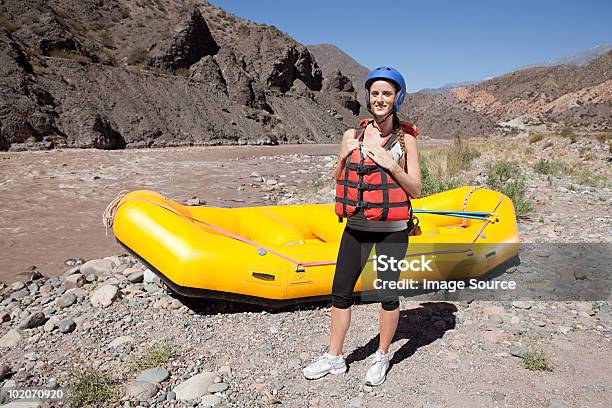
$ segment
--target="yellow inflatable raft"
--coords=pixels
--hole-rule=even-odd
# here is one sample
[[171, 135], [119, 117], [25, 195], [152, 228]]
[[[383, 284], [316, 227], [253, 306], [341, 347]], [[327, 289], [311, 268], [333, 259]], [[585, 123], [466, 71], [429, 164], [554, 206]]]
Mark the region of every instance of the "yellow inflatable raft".
[[[335, 214], [333, 204], [287, 205], [229, 208], [182, 205], [153, 191], [139, 190], [127, 194], [109, 205], [106, 222], [112, 228], [117, 241], [155, 273], [174, 291], [185, 296], [216, 298], [263, 304], [282, 305], [329, 297], [340, 240], [345, 224]], [[411, 201], [415, 209], [491, 212], [487, 219], [471, 219], [426, 213], [418, 214], [419, 226], [410, 238], [406, 260], [424, 255], [432, 260], [431, 271], [419, 272], [410, 271], [402, 272], [401, 279], [454, 280], [481, 276], [516, 257], [518, 250], [519, 236], [514, 207], [510, 199], [499, 192], [468, 186]], [[373, 289], [360, 278], [355, 287], [356, 293]]]

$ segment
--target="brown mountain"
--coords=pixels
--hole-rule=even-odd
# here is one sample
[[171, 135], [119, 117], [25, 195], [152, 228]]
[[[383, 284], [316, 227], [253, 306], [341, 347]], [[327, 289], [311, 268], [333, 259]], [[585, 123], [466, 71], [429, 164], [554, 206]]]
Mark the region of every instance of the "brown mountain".
[[483, 113], [497, 121], [512, 121], [516, 125], [544, 125], [550, 128], [567, 126], [595, 130], [609, 130], [612, 126], [612, 50], [585, 65], [579, 66], [566, 64], [549, 67], [530, 68], [513, 72], [484, 82], [475, 86], [455, 88], [451, 92], [462, 104], [466, 104], [472, 111]]
[[[612, 128], [612, 50], [584, 65], [567, 64], [518, 70], [471, 86], [461, 86], [438, 92], [420, 92], [408, 94], [401, 111], [402, 116], [416, 123], [424, 134], [440, 138], [449, 138], [459, 134], [465, 136], [484, 136], [497, 132], [502, 132], [514, 127], [525, 128], [532, 126], [553, 130], [568, 126], [583, 130], [608, 130]], [[363, 66], [361, 71], [355, 69], [353, 60], [335, 46], [317, 45], [322, 51], [313, 50], [320, 65], [330, 71], [336, 66], [347, 64], [353, 83], [363, 84], [368, 71]], [[344, 61], [353, 61], [349, 65]]]
[[309, 50], [274, 27], [250, 23], [209, 4], [194, 0], [109, 0], [67, 0], [29, 1], [7, 0], [0, 3], [0, 93], [2, 97], [0, 112], [0, 148], [13, 150], [61, 147], [86, 147], [109, 148], [211, 144], [310, 142], [336, 142], [345, 128], [355, 122], [359, 106], [349, 80], [339, 75], [325, 77]]

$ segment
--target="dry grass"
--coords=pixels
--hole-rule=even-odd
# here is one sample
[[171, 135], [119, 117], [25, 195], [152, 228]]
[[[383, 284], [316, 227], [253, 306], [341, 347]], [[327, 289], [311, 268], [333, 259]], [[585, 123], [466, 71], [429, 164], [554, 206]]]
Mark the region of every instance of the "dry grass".
[[118, 380], [106, 373], [90, 368], [88, 368], [82, 371], [73, 373], [73, 379], [69, 385], [71, 392], [69, 400], [70, 404], [75, 407], [88, 406], [96, 406], [101, 403], [118, 403], [120, 396], [120, 388]]
[[162, 365], [168, 362], [173, 357], [176, 355], [175, 351], [167, 344], [163, 342], [140, 346], [134, 355], [132, 355], [129, 364], [129, 368], [136, 370], [142, 370]]
[[112, 53], [105, 50], [104, 53], [104, 54], [106, 58], [106, 62], [110, 65], [114, 67], [118, 67], [119, 66], [119, 62], [115, 56]]
[[545, 175], [555, 175], [561, 173], [561, 167], [559, 162], [554, 162], [544, 158], [542, 158], [534, 165], [534, 169], [537, 173]]
[[189, 77], [190, 73], [189, 69], [187, 68], [178, 68], [174, 70], [174, 75], [177, 76]]
[[129, 65], [136, 65], [141, 63], [145, 61], [149, 56], [149, 55], [148, 51], [142, 48], [138, 47], [133, 49], [130, 53], [128, 57], [127, 62]]
[[19, 25], [11, 21], [4, 16], [0, 14], [0, 28], [6, 29], [7, 31], [12, 32], [17, 31], [20, 27]]
[[578, 140], [578, 136], [574, 131], [574, 130], [568, 127], [567, 127], [562, 130], [561, 131], [559, 135], [562, 137], [570, 139], [570, 143], [574, 143]]
[[177, 69], [162, 67], [148, 66], [145, 70], [159, 74], [170, 76], [177, 76], [188, 77], [190, 76], [190, 72], [188, 68], [175, 68]]
[[91, 58], [77, 53], [65, 50], [59, 49], [51, 49], [48, 54], [49, 57], [67, 59], [83, 62], [91, 62]]
[[487, 177], [486, 184], [488, 188], [502, 193], [511, 199], [514, 205], [517, 215], [525, 215], [533, 210], [533, 206], [526, 197], [527, 190], [526, 183], [526, 179], [520, 167], [516, 162], [501, 161], [495, 163], [489, 164], [487, 170]]
[[101, 42], [103, 46], [108, 48], [112, 48], [114, 45], [112, 38], [109, 33], [109, 32], [105, 30], [105, 31], [102, 32], [99, 37]]
[[542, 352], [532, 353], [528, 354], [523, 358], [523, 362], [526, 369], [533, 371], [552, 371], [550, 364], [546, 355]]
[[447, 146], [436, 148], [422, 152], [426, 159], [432, 176], [438, 178], [453, 177], [458, 175], [460, 171], [468, 169], [471, 162], [474, 158], [480, 157], [480, 151], [476, 149], [469, 143], [459, 138], [455, 138], [452, 146]]
[[544, 139], [544, 134], [535, 132], [537, 133], [530, 133], [528, 137], [528, 144], [530, 145], [538, 142]]
[[612, 181], [607, 177], [600, 175], [595, 174], [591, 171], [587, 170], [583, 170], [577, 171], [571, 173], [572, 182], [578, 184], [588, 186], [594, 188], [612, 188]]
[[48, 69], [46, 67], [39, 65], [32, 64], [32, 70], [35, 74], [39, 74], [39, 75], [48, 73]]
[[579, 147], [578, 151], [580, 159], [581, 158], [587, 161], [594, 160], [595, 157], [590, 147]]
[[459, 179], [462, 171], [468, 170], [473, 159], [480, 157], [481, 153], [474, 146], [458, 137], [455, 138], [453, 146], [436, 147], [428, 150], [421, 151], [420, 156], [421, 177], [422, 185], [422, 196], [429, 195], [457, 187], [464, 181]]
[[601, 143], [612, 143], [612, 132], [599, 132], [601, 133], [596, 133], [589, 136], [591, 136], [595, 138]]

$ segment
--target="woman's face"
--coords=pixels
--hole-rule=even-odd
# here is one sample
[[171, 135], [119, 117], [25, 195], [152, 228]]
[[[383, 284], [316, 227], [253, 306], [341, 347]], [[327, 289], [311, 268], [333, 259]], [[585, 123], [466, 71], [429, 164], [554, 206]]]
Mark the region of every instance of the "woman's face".
[[377, 116], [381, 117], [386, 115], [392, 111], [396, 95], [396, 87], [391, 83], [384, 80], [377, 80], [371, 84], [369, 95], [371, 110]]

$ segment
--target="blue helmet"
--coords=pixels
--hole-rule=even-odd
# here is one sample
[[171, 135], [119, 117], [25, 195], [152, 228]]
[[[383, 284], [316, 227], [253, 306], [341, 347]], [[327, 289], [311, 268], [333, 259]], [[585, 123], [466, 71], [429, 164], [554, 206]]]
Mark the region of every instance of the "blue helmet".
[[399, 88], [394, 103], [394, 109], [397, 113], [403, 101], [406, 93], [406, 85], [403, 76], [394, 68], [386, 66], [381, 66], [376, 68], [369, 73], [365, 82], [366, 94], [366, 105], [369, 111], [370, 108], [369, 97], [369, 89], [371, 85], [375, 80], [382, 79], [391, 81]]

